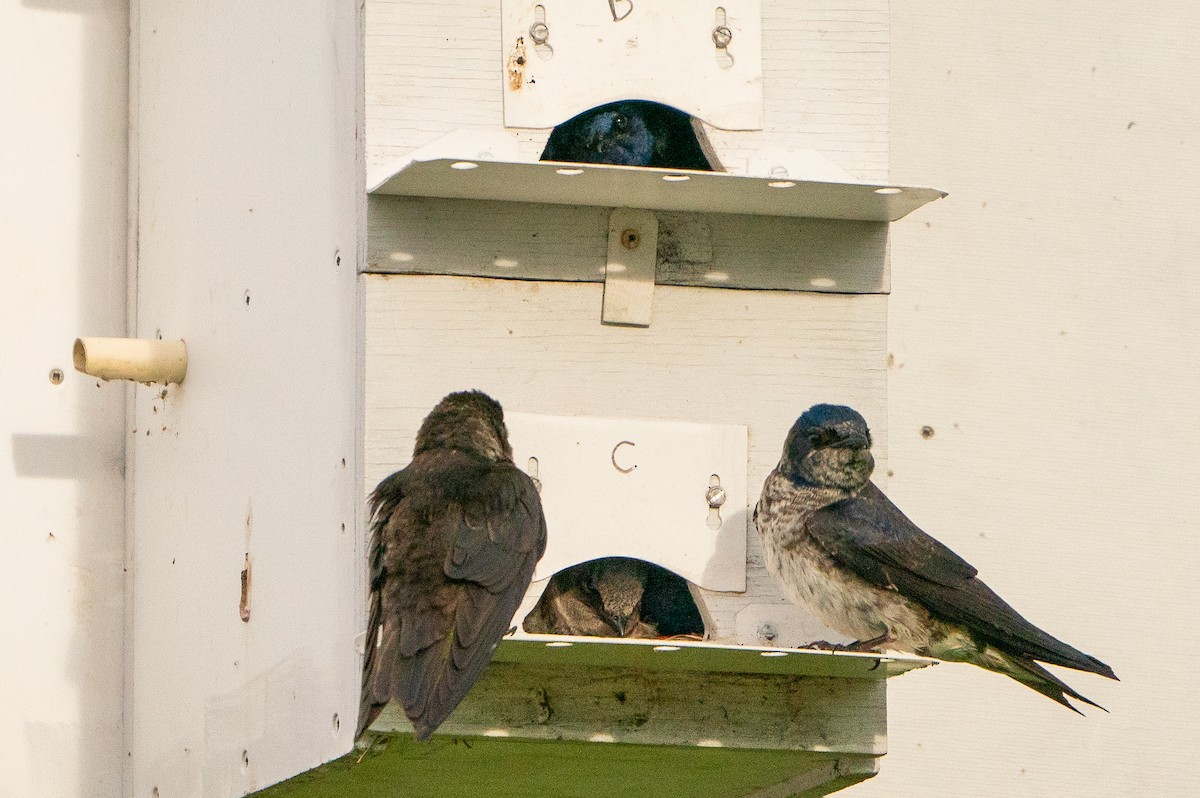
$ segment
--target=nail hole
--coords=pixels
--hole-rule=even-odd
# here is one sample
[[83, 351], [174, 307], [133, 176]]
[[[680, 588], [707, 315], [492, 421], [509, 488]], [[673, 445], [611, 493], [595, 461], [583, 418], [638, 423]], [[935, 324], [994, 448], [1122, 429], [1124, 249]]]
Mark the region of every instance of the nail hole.
[[930, 426], [926, 425], [921, 427], [920, 434], [924, 439], [929, 439], [933, 437], [935, 433], [934, 429]]
[[249, 290], [246, 290], [244, 294], [244, 300], [247, 307], [250, 305], [251, 299]]
[[341, 251], [335, 251], [335, 266], [340, 267], [342, 262], [342, 258], [340, 252]]
[[335, 712], [332, 717], [332, 729], [335, 736], [339, 733], [340, 729], [340, 721], [339, 714]]

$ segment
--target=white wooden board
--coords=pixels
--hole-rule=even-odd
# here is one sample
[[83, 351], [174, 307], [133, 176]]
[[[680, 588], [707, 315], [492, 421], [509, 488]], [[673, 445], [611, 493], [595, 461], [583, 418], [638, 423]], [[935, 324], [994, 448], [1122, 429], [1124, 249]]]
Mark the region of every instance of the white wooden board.
[[[548, 525], [554, 530], [533, 578], [538, 581], [574, 564], [605, 556], [630, 556], [654, 562], [703, 587], [720, 591], [744, 591], [747, 512], [746, 474], [747, 438], [745, 426], [700, 424], [655, 420], [586, 418], [508, 413], [506, 419], [516, 463], [537, 476]], [[705, 497], [714, 476], [727, 495], [715, 518]]]
[[349, 751], [355, 727], [361, 665], [352, 640], [362, 625], [365, 557], [358, 534], [362, 500], [359, 462], [357, 258], [362, 237], [360, 18], [357, 4], [269, 2], [226, 6], [183, 0], [171, 3], [140, 3], [134, 25], [138, 72], [133, 152], [138, 153], [136, 336], [185, 339], [189, 357], [188, 376], [180, 386], [136, 387], [130, 437], [129, 637], [126, 642], [126, 793], [132, 797], [236, 796], [268, 786]]
[[[777, 157], [781, 151], [816, 150], [859, 179], [887, 180], [889, 112], [888, 0], [855, 0], [849, 3], [796, 3], [789, 0], [761, 0], [763, 129], [748, 131], [708, 127], [705, 132], [727, 168], [742, 173], [751, 159], [769, 169], [780, 165], [794, 177], [808, 170], [793, 168], [794, 157]], [[463, 129], [504, 133], [507, 38], [502, 32], [501, 0], [441, 0], [437, 3], [366, 0], [367, 162], [373, 166], [383, 165], [445, 135]], [[551, 128], [565, 116], [537, 128], [513, 128], [523, 160], [537, 160]], [[580, 90], [577, 108], [593, 107], [611, 96], [607, 90], [594, 94]], [[591, 6], [601, 15], [609, 14], [605, 0], [568, 5]], [[642, 12], [660, 4], [657, 0], [633, 0]], [[532, 69], [540, 68], [539, 56], [531, 49], [527, 54]], [[765, 161], [755, 156], [764, 148], [776, 153]], [[668, 95], [664, 102], [685, 105]], [[621, 80], [608, 69], [607, 79]], [[552, 44], [561, 32], [551, 31]]]
[[[663, 421], [745, 426], [748, 432], [746, 503], [752, 506], [770, 469], [777, 463], [787, 430], [801, 412], [818, 401], [847, 403], [864, 413], [874, 433], [878, 475], [886, 471], [886, 298], [878, 295], [842, 295], [776, 291], [730, 291], [670, 286], [656, 287], [654, 324], [647, 329], [600, 324], [601, 285], [441, 276], [366, 275], [366, 490], [410, 461], [415, 432], [428, 410], [448, 392], [472, 388], [483, 389], [503, 403], [506, 412], [588, 417], [657, 419]], [[746, 580], [745, 593], [701, 592], [715, 638], [733, 643], [737, 637], [736, 614], [750, 604], [787, 603], [774, 577], [765, 570], [756, 532], [747, 530], [744, 562]], [[599, 493], [572, 512], [584, 516], [605, 502]], [[536, 582], [519, 613], [528, 611], [545, 585]], [[550, 521], [549, 539], [569, 534]]]
[[[427, 274], [432, 273], [527, 279], [602, 282], [605, 274], [609, 214], [600, 207], [372, 195], [368, 203], [369, 231], [365, 270], [375, 272]], [[841, 293], [885, 293], [890, 289], [885, 255], [889, 231], [884, 223], [840, 220], [659, 211], [656, 283], [724, 288], [759, 288]]]
[[0, 233], [4, 254], [0, 326], [0, 547], [0, 796], [7, 798], [88, 798], [121, 795], [124, 663], [125, 499], [126, 385], [94, 381], [72, 368], [71, 343], [77, 335], [119, 336], [125, 334], [129, 4], [121, 2], [62, 6], [34, 1], [0, 4], [0, 76], [3, 111], [0, 115]]
[[[498, 75], [503, 76], [505, 124], [512, 127], [551, 127], [603, 102], [631, 98], [654, 100], [676, 106], [722, 129], [757, 130], [763, 126], [761, 42], [762, 38], [760, 0], [722, 0], [718, 3], [697, 3], [692, 0], [619, 0], [613, 4], [572, 0], [502, 0], [502, 45]], [[731, 37], [722, 49], [714, 40], [718, 27]]]

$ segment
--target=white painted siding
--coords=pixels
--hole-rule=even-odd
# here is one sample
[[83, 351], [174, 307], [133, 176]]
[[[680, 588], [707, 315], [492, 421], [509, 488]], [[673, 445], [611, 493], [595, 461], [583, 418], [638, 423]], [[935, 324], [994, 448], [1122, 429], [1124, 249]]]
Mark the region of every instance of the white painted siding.
[[[0, 233], [3, 288], [0, 297], [0, 546], [0, 796], [16, 798], [86, 798], [119, 794], [121, 773], [121, 747], [124, 385], [103, 385], [71, 369], [71, 345], [75, 335], [122, 335], [125, 331], [127, 18], [125, 3], [105, 1], [86, 3], [29, 2], [0, 4]], [[64, 373], [57, 386], [48, 377], [55, 367]]]
[[[356, 722], [360, 661], [353, 642], [363, 615], [363, 558], [356, 520], [360, 509], [357, 268], [362, 234], [361, 86], [359, 8], [351, 2], [278, 2], [250, 4], [142, 3], [137, 23], [138, 335], [186, 339], [190, 366], [183, 386], [136, 388], [132, 429], [131, 643], [127, 673], [129, 766], [127, 789], [132, 796], [237, 796], [283, 779], [348, 751]], [[241, 576], [248, 559], [252, 566], [245, 594]]]
[[[1071, 684], [1112, 711], [1081, 718], [1006, 680], [968, 667], [944, 666], [889, 682], [890, 749], [878, 777], [850, 792], [862, 796], [1179, 796], [1196, 794], [1192, 751], [1200, 726], [1200, 705], [1191, 653], [1200, 630], [1195, 460], [1199, 447], [1196, 348], [1200, 340], [1200, 108], [1199, 5], [1183, 2], [1072, 5], [892, 2], [893, 179], [927, 181], [951, 193], [918, 221], [893, 227], [890, 317], [890, 493], [911, 516], [979, 567], [984, 578], [1032, 621], [1115, 667], [1122, 683], [1061, 671]], [[919, 436], [923, 424], [936, 430], [931, 440]]]

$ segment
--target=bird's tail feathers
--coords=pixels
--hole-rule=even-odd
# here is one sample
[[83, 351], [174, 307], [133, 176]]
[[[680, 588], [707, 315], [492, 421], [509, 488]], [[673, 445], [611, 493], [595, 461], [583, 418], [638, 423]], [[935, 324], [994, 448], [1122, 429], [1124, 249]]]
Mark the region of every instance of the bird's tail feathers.
[[1026, 643], [1027, 647], [1022, 650], [1026, 658], [1085, 672], [1089, 672], [1115, 680], [1119, 680], [1112, 668], [1098, 659], [1082, 652], [1035, 627], [1032, 628], [1046, 640]]
[[1082, 695], [1041, 665], [1031, 659], [1014, 656], [1002, 653], [999, 658], [1002, 665], [993, 668], [1079, 714], [1085, 714], [1068, 701], [1068, 697], [1107, 712], [1104, 707]]

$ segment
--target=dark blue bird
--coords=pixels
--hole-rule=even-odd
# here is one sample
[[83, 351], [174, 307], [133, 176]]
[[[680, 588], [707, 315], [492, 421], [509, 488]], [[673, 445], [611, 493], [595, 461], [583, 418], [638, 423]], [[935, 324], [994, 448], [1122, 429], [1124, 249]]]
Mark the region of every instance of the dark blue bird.
[[689, 115], [672, 107], [650, 101], [628, 100], [600, 106], [580, 114], [555, 127], [539, 160], [710, 171], [715, 171], [700, 142]]
[[1006, 675], [1075, 711], [1067, 696], [1098, 707], [1038, 663], [1044, 662], [1117, 679], [1111, 667], [1046, 633], [1025, 619], [978, 578], [976, 569], [914, 524], [869, 480], [874, 467], [870, 433], [863, 417], [849, 407], [821, 404], [803, 413], [789, 432], [779, 464], [767, 478], [754, 516], [768, 567], [779, 576], [790, 598], [811, 608], [828, 627], [860, 641], [850, 647], [863, 650], [885, 647], [951, 661], [966, 662]]

